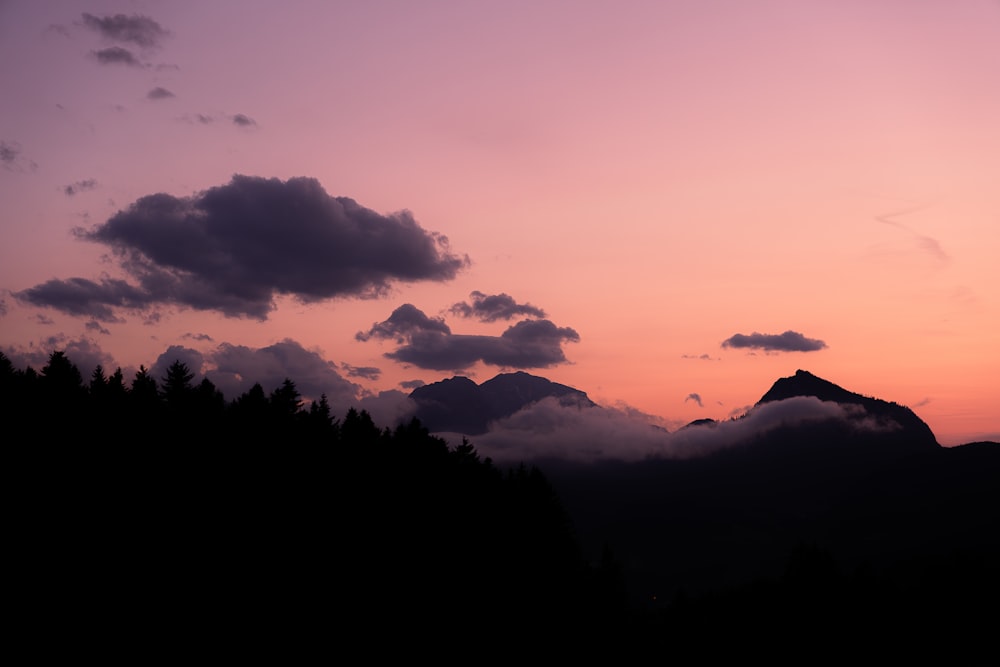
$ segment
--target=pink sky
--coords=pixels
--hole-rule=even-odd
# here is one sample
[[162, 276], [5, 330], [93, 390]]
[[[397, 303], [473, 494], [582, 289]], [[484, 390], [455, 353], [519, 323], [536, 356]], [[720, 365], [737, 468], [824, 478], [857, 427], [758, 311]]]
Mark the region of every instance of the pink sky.
[[[523, 318], [482, 322], [448, 311], [475, 291], [538, 307], [553, 325], [579, 334], [556, 343], [566, 362], [523, 369], [581, 389], [601, 404], [626, 404], [672, 427], [703, 417], [726, 418], [756, 401], [776, 379], [803, 368], [851, 390], [911, 406], [945, 445], [1000, 437], [1000, 121], [1000, 4], [994, 0], [757, 2], [147, 2], [9, 0], [0, 4], [0, 199], [3, 203], [0, 272], [0, 349], [15, 359], [74, 344], [127, 369], [151, 364], [172, 344], [211, 354], [223, 343], [257, 349], [288, 339], [318, 354], [363, 391], [374, 392], [464, 374], [481, 381], [516, 367], [485, 364], [437, 371], [387, 358], [400, 347], [394, 339], [356, 339], [405, 303], [446, 322], [452, 334], [495, 338]], [[230, 183], [235, 174], [271, 179], [312, 178], [332, 197], [347, 197], [385, 217], [406, 209], [423, 231], [447, 236], [450, 254], [470, 261], [452, 276], [390, 281], [391, 290], [371, 300], [346, 292], [303, 304], [294, 291], [278, 296], [265, 320], [157, 301], [103, 318], [23, 297], [48, 281], [119, 279], [136, 282], [104, 243], [80, 240], [72, 229], [94, 230], [144, 196], [163, 193], [182, 200]], [[826, 345], [811, 352], [722, 347], [735, 334], [781, 334], [789, 330]]]

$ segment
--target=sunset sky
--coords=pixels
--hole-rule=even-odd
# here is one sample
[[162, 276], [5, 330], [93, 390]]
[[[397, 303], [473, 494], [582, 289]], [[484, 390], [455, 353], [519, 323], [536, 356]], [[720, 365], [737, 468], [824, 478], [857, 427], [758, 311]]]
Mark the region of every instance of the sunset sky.
[[997, 0], [380, 1], [0, 1], [0, 349], [17, 364], [41, 368], [52, 349], [65, 350], [87, 375], [98, 361], [108, 370], [151, 366], [170, 350], [231, 393], [291, 376], [305, 396], [328, 392], [337, 405], [461, 374], [482, 382], [501, 372], [521, 369], [582, 390], [598, 403], [657, 420], [670, 430], [698, 418], [727, 419], [755, 403], [776, 379], [804, 369], [850, 390], [910, 406], [946, 445], [1000, 437], [1000, 6]]

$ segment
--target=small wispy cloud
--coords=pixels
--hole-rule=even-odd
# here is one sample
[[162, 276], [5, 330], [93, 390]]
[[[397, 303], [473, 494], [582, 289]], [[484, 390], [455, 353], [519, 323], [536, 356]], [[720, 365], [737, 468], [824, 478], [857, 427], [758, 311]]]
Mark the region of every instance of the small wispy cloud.
[[33, 171], [37, 168], [37, 164], [23, 155], [22, 149], [19, 143], [12, 141], [8, 141], [0, 140], [0, 164], [9, 171], [20, 172]]
[[346, 373], [348, 377], [358, 377], [360, 378], [374, 381], [379, 379], [381, 375], [381, 371], [378, 367], [360, 366], [355, 366], [346, 363], [342, 363], [341, 366]]
[[685, 399], [685, 403], [688, 401], [694, 401], [699, 407], [703, 407], [703, 403], [702, 398], [699, 393], [689, 393]]
[[117, 46], [114, 46], [92, 51], [92, 54], [99, 63], [103, 65], [114, 65], [118, 64], [133, 67], [143, 67], [142, 63], [130, 50]]
[[91, 178], [78, 181], [74, 183], [64, 186], [63, 191], [66, 196], [73, 196], [80, 192], [92, 190], [97, 187], [97, 181]]
[[930, 205], [919, 205], [879, 215], [874, 216], [876, 221], [903, 230], [914, 238], [918, 247], [939, 261], [946, 262], [950, 259], [937, 239], [919, 233], [910, 227], [902, 223], [897, 219], [928, 208]]
[[171, 34], [156, 21], [147, 16], [135, 14], [131, 15], [117, 14], [110, 16], [98, 16], [88, 13], [82, 13], [83, 25], [97, 32], [107, 40], [134, 44], [142, 48], [153, 48], [159, 46], [163, 38]]
[[150, 90], [147, 94], [147, 98], [153, 100], [161, 100], [176, 97], [174, 93], [165, 88], [159, 86]]

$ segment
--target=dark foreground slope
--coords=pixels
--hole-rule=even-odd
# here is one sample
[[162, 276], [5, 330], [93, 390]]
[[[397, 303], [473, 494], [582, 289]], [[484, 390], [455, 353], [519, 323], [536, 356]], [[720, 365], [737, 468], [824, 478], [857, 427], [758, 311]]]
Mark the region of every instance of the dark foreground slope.
[[809, 396], [841, 404], [845, 417], [787, 424], [699, 459], [570, 465], [553, 461], [544, 466], [573, 518], [582, 542], [591, 554], [608, 545], [620, 563], [634, 607], [647, 610], [656, 636], [670, 626], [683, 645], [721, 651], [715, 657], [735, 657], [739, 645], [767, 653], [795, 641], [781, 631], [825, 646], [826, 653], [796, 653], [802, 664], [849, 659], [866, 641], [881, 648], [879, 659], [899, 659], [902, 655], [976, 660], [988, 642], [993, 597], [999, 593], [996, 564], [1000, 559], [1000, 444], [978, 443], [952, 448], [939, 447], [927, 426], [905, 407], [857, 395], [802, 371], [775, 383], [757, 405]]

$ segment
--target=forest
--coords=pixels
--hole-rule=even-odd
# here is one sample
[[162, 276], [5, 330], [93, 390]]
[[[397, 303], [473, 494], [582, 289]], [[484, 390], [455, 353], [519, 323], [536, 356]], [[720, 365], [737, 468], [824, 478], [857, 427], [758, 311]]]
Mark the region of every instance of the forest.
[[480, 650], [517, 654], [523, 646], [564, 657], [603, 657], [629, 662], [657, 654], [686, 663], [763, 656], [776, 663], [834, 664], [864, 652], [872, 659], [961, 657], [973, 665], [987, 648], [995, 612], [976, 608], [998, 592], [992, 553], [957, 554], [912, 568], [902, 580], [866, 569], [844, 571], [825, 549], [803, 542], [788, 551], [783, 574], [702, 595], [676, 590], [665, 604], [642, 606], [631, 601], [615, 544], [607, 541], [600, 553], [584, 553], [572, 518], [546, 473], [536, 465], [496, 466], [467, 440], [452, 448], [415, 419], [393, 427], [376, 425], [364, 410], [333, 416], [325, 398], [305, 403], [291, 378], [267, 391], [260, 385], [230, 400], [178, 360], [158, 379], [142, 366], [130, 380], [98, 367], [87, 381], [65, 353], [53, 352], [43, 369], [18, 369], [0, 352], [0, 404], [7, 433], [5, 474], [10, 500], [8, 546], [16, 630], [40, 640], [56, 632], [92, 650], [127, 644], [168, 645], [167, 654], [204, 642], [226, 656], [236, 647], [288, 657], [295, 650], [363, 644], [378, 654], [380, 642], [402, 642], [414, 653]]

